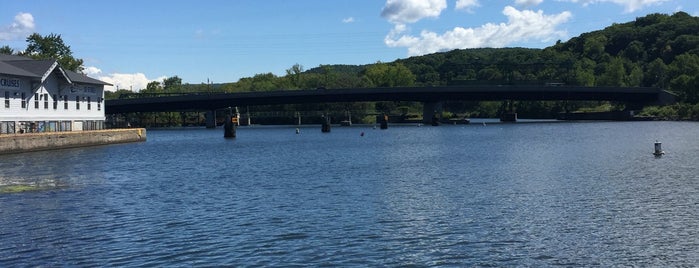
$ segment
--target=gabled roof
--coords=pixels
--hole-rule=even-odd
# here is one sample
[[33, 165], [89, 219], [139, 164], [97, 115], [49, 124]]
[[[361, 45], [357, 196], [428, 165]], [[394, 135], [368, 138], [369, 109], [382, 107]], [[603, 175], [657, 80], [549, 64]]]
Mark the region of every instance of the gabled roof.
[[57, 72], [71, 84], [75, 82], [79, 83], [99, 85], [111, 85], [111, 84], [71, 71], [65, 70], [58, 66], [56, 60], [36, 60], [26, 57], [21, 56], [0, 54], [0, 75], [4, 74], [42, 79], [42, 80], [46, 78], [46, 76], [53, 72]]
[[87, 84], [105, 85], [112, 86], [112, 84], [107, 83], [103, 81], [89, 77], [85, 75], [81, 74], [68, 70], [64, 70], [64, 72], [70, 81], [75, 82]]
[[55, 60], [14, 60], [12, 61], [4, 61], [4, 63], [11, 65], [24, 70], [37, 76], [42, 79], [46, 73], [52, 71], [52, 68], [56, 62]]
[[26, 77], [37, 78], [41, 78], [41, 76], [18, 67], [11, 64], [10, 64], [0, 61], [0, 74], [5, 74], [9, 75]]
[[4, 54], [0, 54], [0, 61], [4, 61], [19, 60], [32, 60], [31, 58], [23, 56], [13, 55]]

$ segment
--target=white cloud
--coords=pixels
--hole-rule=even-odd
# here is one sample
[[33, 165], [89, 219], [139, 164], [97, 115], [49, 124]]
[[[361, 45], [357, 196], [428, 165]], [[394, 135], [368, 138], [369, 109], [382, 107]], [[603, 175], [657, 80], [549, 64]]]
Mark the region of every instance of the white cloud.
[[553, 15], [544, 15], [542, 10], [537, 11], [525, 10], [521, 11], [511, 6], [506, 6], [502, 13], [508, 18], [508, 22], [499, 24], [489, 23], [477, 28], [467, 28], [457, 27], [440, 35], [429, 31], [422, 31], [419, 37], [401, 34], [405, 32], [405, 28], [395, 27], [384, 39], [385, 44], [390, 47], [407, 47], [409, 55], [413, 56], [455, 49], [486, 47], [503, 47], [509, 44], [531, 40], [550, 41], [568, 34], [564, 31], [557, 30], [557, 26], [567, 21], [573, 15], [568, 11]]
[[354, 17], [347, 17], [349, 18], [345, 18], [341, 21], [344, 23], [351, 23], [355, 21]]
[[641, 9], [647, 6], [661, 4], [659, 3], [670, 1], [668, 0], [567, 0], [570, 2], [583, 4], [585, 6], [592, 4], [600, 3], [609, 2], [625, 7], [625, 12], [630, 13]]
[[29, 13], [25, 13], [19, 12], [14, 18], [13, 23], [8, 26], [4, 27], [0, 30], [0, 41], [7, 41], [19, 39], [22, 39], [34, 32], [35, 27], [34, 20], [33, 16]]
[[102, 71], [98, 68], [93, 66], [88, 66], [83, 69], [83, 73], [90, 77], [100, 75]]
[[447, 4], [446, 0], [387, 0], [385, 5], [380, 15], [392, 23], [397, 24], [413, 23], [425, 18], [438, 18], [442, 11], [447, 8]]
[[102, 75], [102, 70], [96, 67], [90, 66], [91, 67], [86, 67], [83, 71], [85, 74], [96, 79], [112, 84], [114, 86], [105, 86], [105, 90], [110, 91], [115, 91], [118, 89], [128, 89], [137, 92], [141, 90], [146, 88], [147, 84], [153, 81], [162, 81], [168, 77], [164, 76], [153, 79], [149, 79], [142, 73], [124, 74], [126, 73], [114, 73], [107, 75]]
[[472, 12], [472, 8], [481, 6], [480, 5], [478, 1], [479, 0], [457, 0], [455, 8], [458, 10], [465, 10], [469, 12]]
[[536, 6], [542, 3], [544, 1], [542, 0], [515, 0], [515, 4], [519, 6], [525, 7], [529, 7]]

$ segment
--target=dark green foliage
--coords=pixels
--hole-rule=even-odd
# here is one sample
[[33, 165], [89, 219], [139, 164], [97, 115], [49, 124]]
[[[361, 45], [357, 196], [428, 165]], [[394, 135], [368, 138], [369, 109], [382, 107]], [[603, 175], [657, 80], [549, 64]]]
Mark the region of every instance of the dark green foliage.
[[69, 46], [64, 43], [60, 35], [52, 33], [46, 36], [43, 36], [37, 33], [35, 33], [26, 38], [28, 45], [26, 49], [22, 54], [22, 55], [37, 59], [52, 59], [57, 60], [60, 66], [65, 69], [77, 72], [81, 72], [83, 68], [83, 60], [73, 57]]
[[5, 46], [0, 47], [0, 54], [11, 55], [15, 54], [14, 53], [14, 49], [13, 49], [7, 45], [3, 45]]
[[[240, 79], [238, 82], [220, 85], [216, 90], [226, 92], [309, 89], [323, 88], [329, 90], [337, 88], [457, 85], [500, 84], [529, 84], [562, 83], [568, 85], [642, 87], [658, 87], [675, 92], [683, 104], [659, 108], [651, 108], [644, 113], [651, 114], [664, 113], [659, 117], [677, 119], [697, 119], [696, 105], [699, 101], [699, 19], [683, 12], [678, 12], [672, 15], [652, 14], [639, 18], [631, 22], [614, 24], [602, 30], [585, 33], [566, 42], [559, 42], [545, 49], [513, 48], [494, 48], [460, 49], [401, 59], [388, 63], [377, 63], [365, 65], [323, 65], [304, 71], [300, 64], [293, 65], [283, 77], [268, 73]], [[615, 109], [623, 109], [623, 105], [595, 102], [533, 102], [516, 102], [515, 109], [525, 117], [551, 117], [561, 111]], [[402, 103], [290, 105], [270, 107], [259, 107], [255, 109], [302, 110], [337, 110], [384, 111], [398, 113], [420, 111], [420, 103]], [[468, 114], [472, 116], [497, 116], [499, 102], [462, 102], [445, 105], [453, 114]], [[201, 89], [190, 85], [181, 85], [188, 90]]]

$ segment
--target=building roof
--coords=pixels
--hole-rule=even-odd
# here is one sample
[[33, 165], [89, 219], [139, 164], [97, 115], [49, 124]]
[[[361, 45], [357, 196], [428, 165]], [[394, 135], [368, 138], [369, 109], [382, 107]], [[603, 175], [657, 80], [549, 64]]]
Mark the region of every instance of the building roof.
[[83, 74], [77, 73], [69, 70], [65, 70], [56, 64], [56, 60], [36, 60], [26, 57], [21, 56], [0, 54], [0, 74], [28, 77], [42, 79], [50, 72], [59, 71], [61, 75], [71, 84], [75, 82], [84, 84], [107, 85], [112, 85], [103, 81], [91, 78]]
[[111, 86], [112, 84], [96, 79], [87, 76], [83, 74], [78, 73], [68, 70], [64, 70], [65, 73], [68, 78], [69, 79], [74, 82], [89, 84], [107, 85]]
[[41, 76], [10, 64], [0, 61], [0, 74], [5, 74], [9, 75], [26, 77], [37, 78], [41, 78]]

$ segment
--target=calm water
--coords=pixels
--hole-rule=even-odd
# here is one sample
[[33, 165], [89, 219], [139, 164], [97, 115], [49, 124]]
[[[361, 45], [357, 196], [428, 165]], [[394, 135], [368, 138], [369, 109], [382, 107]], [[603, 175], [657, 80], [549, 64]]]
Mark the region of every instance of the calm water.
[[[140, 143], [0, 156], [0, 183], [30, 183], [53, 186], [50, 190], [0, 195], [0, 266], [147, 266], [297, 266], [602, 266], [699, 266], [699, 123], [671, 122], [597, 122], [593, 123], [530, 123], [429, 127], [394, 127], [384, 131], [367, 127], [334, 127], [329, 135], [321, 133], [319, 126], [301, 128], [301, 135], [294, 134], [294, 127], [265, 127], [239, 128], [237, 140], [224, 140], [222, 129], [149, 130], [147, 143]], [[651, 156], [655, 139], [662, 141], [666, 155], [659, 159]]]

